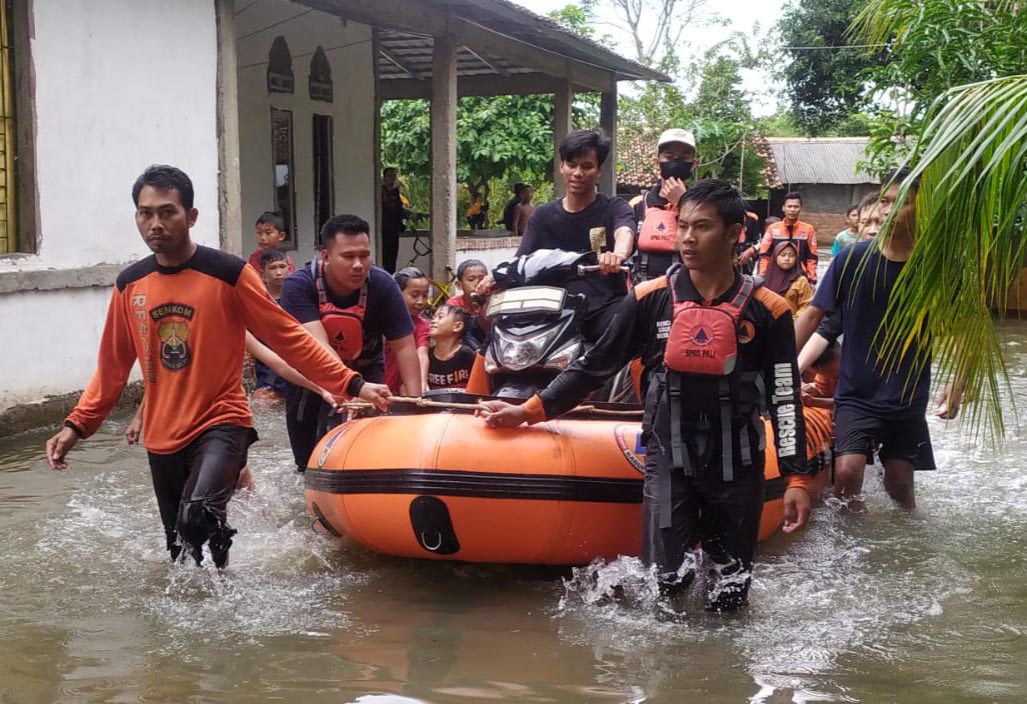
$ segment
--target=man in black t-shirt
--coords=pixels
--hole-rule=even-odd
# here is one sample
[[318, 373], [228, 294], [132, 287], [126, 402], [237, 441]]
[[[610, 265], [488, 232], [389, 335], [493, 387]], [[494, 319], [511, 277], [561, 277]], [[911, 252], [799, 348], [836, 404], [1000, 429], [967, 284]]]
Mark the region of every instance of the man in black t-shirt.
[[[320, 232], [325, 246], [320, 256], [287, 277], [283, 285], [280, 304], [334, 355], [369, 381], [384, 382], [384, 345], [388, 345], [395, 356], [404, 387], [414, 396], [421, 391], [421, 374], [413, 335], [414, 327], [401, 291], [393, 278], [380, 268], [372, 266], [368, 223], [355, 215], [337, 215], [327, 221]], [[317, 395], [290, 384], [286, 391], [286, 423], [297, 466], [302, 472], [320, 436], [341, 419]]]
[[566, 195], [538, 207], [528, 222], [516, 256], [529, 254], [538, 249], [557, 249], [580, 252], [595, 251], [598, 255], [602, 276], [572, 282], [567, 285], [568, 292], [586, 294], [589, 304], [583, 334], [587, 341], [595, 343], [609, 325], [618, 303], [627, 293], [627, 279], [619, 268], [631, 254], [634, 246], [634, 214], [627, 201], [597, 193], [596, 186], [611, 147], [611, 140], [600, 131], [578, 130], [568, 134], [559, 145], [560, 169], [565, 185]]
[[[862, 241], [845, 249], [833, 260], [818, 287], [813, 302], [796, 321], [796, 347], [801, 349], [828, 312], [839, 316], [845, 341], [835, 396], [834, 428], [836, 461], [834, 475], [835, 493], [847, 501], [850, 509], [863, 510], [861, 495], [865, 466], [876, 449], [885, 468], [884, 485], [890, 497], [906, 508], [915, 508], [913, 471], [936, 469], [926, 417], [931, 379], [931, 354], [929, 338], [905, 350], [896, 366], [884, 357], [878, 332], [887, 324], [889, 299], [895, 283], [913, 251], [915, 228], [914, 210], [916, 194], [913, 190], [902, 205], [883, 240]], [[900, 172], [883, 181], [890, 184], [881, 199], [881, 220], [886, 220], [905, 173]], [[953, 418], [958, 411], [961, 383], [946, 390], [942, 417]]]

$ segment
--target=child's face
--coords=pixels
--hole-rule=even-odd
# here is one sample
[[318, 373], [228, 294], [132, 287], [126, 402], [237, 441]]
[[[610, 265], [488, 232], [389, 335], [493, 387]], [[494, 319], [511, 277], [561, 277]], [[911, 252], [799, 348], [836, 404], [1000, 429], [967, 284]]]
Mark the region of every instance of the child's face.
[[857, 209], [852, 209], [847, 215], [846, 221], [849, 228], [853, 230], [857, 230], [859, 225], [860, 217], [860, 211]]
[[465, 296], [468, 297], [472, 294], [480, 281], [488, 274], [484, 267], [472, 266], [465, 270], [459, 281], [460, 286]]
[[412, 316], [417, 316], [421, 315], [427, 305], [429, 286], [427, 278], [413, 278], [407, 280], [406, 287], [402, 292], [408, 309]]
[[777, 266], [782, 270], [786, 271], [790, 270], [795, 266], [796, 260], [796, 252], [790, 247], [785, 247], [777, 254], [776, 259]]
[[264, 269], [264, 280], [267, 286], [276, 290], [281, 290], [282, 283], [289, 273], [288, 264], [286, 261], [272, 261], [267, 264]]
[[276, 248], [285, 238], [285, 234], [279, 230], [273, 225], [262, 223], [256, 226], [256, 235], [258, 244], [261, 249]]
[[447, 308], [440, 308], [435, 314], [430, 324], [430, 335], [432, 339], [441, 338], [449, 338], [457, 336], [461, 331], [462, 324], [453, 314], [451, 310]]
[[879, 233], [881, 222], [879, 205], [869, 205], [863, 209], [861, 213], [858, 234], [862, 240], [867, 240], [872, 239]]

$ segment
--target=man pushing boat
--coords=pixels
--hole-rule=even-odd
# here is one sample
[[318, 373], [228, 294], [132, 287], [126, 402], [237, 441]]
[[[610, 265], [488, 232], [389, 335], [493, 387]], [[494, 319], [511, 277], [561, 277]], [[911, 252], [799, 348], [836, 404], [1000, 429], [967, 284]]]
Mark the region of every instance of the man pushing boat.
[[746, 604], [764, 497], [764, 425], [761, 415], [769, 414], [774, 429], [779, 469], [786, 480], [784, 532], [792, 532], [804, 527], [810, 511], [809, 481], [793, 326], [788, 303], [753, 279], [736, 273], [733, 252], [744, 223], [745, 205], [738, 191], [725, 182], [711, 179], [696, 183], [680, 200], [677, 222], [677, 245], [683, 266], [675, 266], [666, 276], [639, 285], [620, 303], [612, 322], [595, 347], [560, 374], [545, 390], [522, 405], [487, 400], [479, 413], [490, 427], [509, 427], [551, 419], [573, 408], [633, 358], [641, 356], [645, 369], [643, 439], [647, 449], [643, 499], [643, 561], [656, 567], [663, 593], [674, 594], [688, 587], [695, 577], [697, 543], [711, 563], [706, 608], [722, 613]]
[[97, 369], [62, 429], [46, 443], [46, 458], [53, 469], [66, 469], [66, 455], [78, 440], [93, 435], [118, 400], [134, 363], [139, 361], [145, 386], [144, 439], [168, 549], [175, 560], [185, 548], [198, 564], [202, 562], [202, 545], [207, 542], [216, 567], [226, 567], [234, 531], [227, 522], [227, 507], [250, 446], [257, 438], [241, 379], [246, 332], [249, 328], [305, 376], [340, 398], [359, 397], [383, 409], [390, 403], [387, 386], [368, 383], [344, 365], [269, 297], [257, 272], [242, 259], [192, 242], [190, 233], [199, 213], [193, 206], [193, 185], [185, 172], [170, 166], [151, 166], [136, 180], [132, 191], [137, 229], [153, 255], [126, 268], [117, 278], [101, 339]]

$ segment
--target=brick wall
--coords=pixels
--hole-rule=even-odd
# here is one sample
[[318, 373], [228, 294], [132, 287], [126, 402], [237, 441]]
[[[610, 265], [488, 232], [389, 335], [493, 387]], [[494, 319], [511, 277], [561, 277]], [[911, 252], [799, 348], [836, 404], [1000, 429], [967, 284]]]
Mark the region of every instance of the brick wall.
[[800, 219], [813, 225], [817, 232], [818, 238], [818, 248], [830, 247], [833, 243], [835, 235], [847, 226], [845, 214], [841, 213], [816, 212], [803, 210], [801, 214]]

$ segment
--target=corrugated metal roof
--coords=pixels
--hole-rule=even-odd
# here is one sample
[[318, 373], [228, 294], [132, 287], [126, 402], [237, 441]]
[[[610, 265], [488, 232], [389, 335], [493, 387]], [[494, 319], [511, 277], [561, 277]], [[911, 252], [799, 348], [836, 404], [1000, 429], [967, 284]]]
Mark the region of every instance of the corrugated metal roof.
[[[507, 39], [559, 59], [574, 61], [609, 73], [614, 80], [644, 80], [671, 81], [666, 74], [626, 58], [597, 42], [568, 30], [550, 18], [538, 15], [508, 0], [420, 0], [417, 5], [421, 12], [444, 19], [451, 16], [480, 29], [482, 37], [480, 42], [465, 39], [458, 51], [458, 76], [500, 76], [536, 73], [534, 69], [511, 57], [498, 55], [502, 50], [490, 51], [482, 48], [490, 46], [489, 37]], [[409, 18], [403, 12], [404, 1], [389, 6], [389, 12], [379, 12], [376, 4], [360, 0], [293, 0], [298, 3], [323, 12], [368, 23], [380, 28], [382, 43], [379, 59], [380, 78], [385, 80], [430, 78], [433, 61], [433, 39], [429, 28], [415, 24], [415, 12]]]
[[812, 184], [852, 184], [879, 183], [879, 179], [856, 167], [863, 158], [870, 138], [862, 137], [828, 138], [767, 138], [760, 139], [756, 149], [766, 162], [765, 177], [771, 188], [785, 187], [789, 184], [807, 183]]

